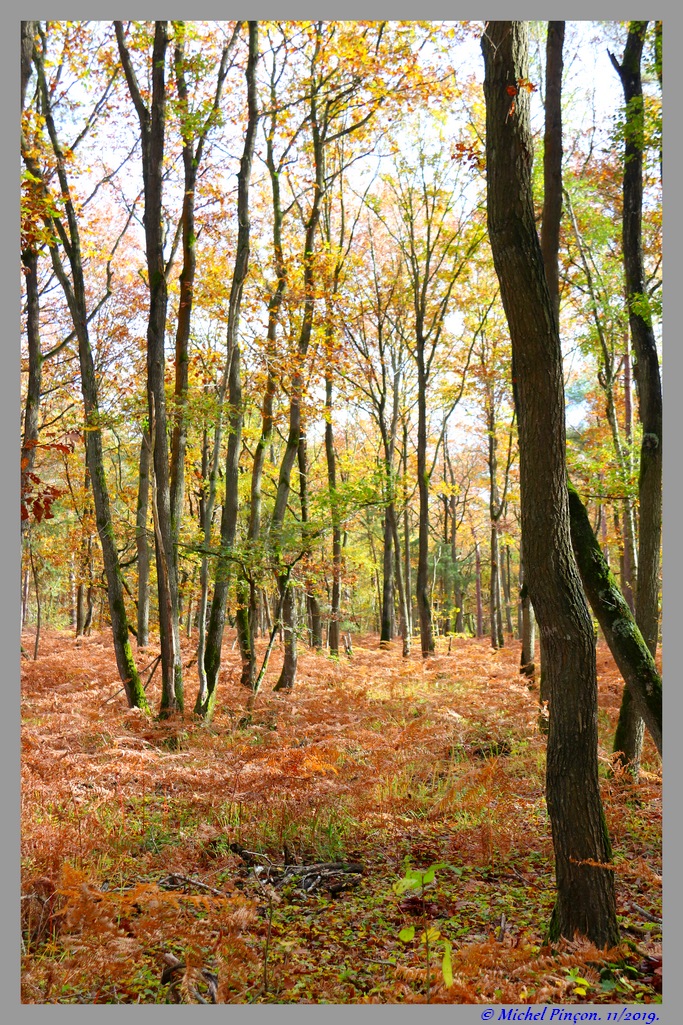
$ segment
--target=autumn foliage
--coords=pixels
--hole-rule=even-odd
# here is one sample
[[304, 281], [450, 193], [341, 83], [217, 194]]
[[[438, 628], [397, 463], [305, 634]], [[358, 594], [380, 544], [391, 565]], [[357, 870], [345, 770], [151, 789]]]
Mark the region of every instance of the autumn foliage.
[[[433, 660], [401, 659], [399, 645], [380, 651], [376, 637], [366, 637], [340, 663], [309, 651], [301, 656], [299, 687], [286, 698], [265, 690], [248, 722], [238, 656], [228, 635], [216, 714], [210, 726], [196, 718], [154, 721], [125, 706], [106, 634], [75, 640], [49, 632], [41, 659], [24, 663], [22, 750], [22, 895], [23, 1001], [34, 1003], [295, 1002], [426, 1002], [425, 947], [418, 942], [424, 918], [452, 944], [453, 985], [445, 987], [437, 949], [432, 953], [430, 999], [432, 1003], [651, 1002], [661, 988], [661, 783], [656, 752], [647, 740], [640, 785], [610, 767], [610, 742], [621, 694], [621, 680], [606, 649], [599, 650], [602, 795], [613, 843], [622, 947], [599, 952], [583, 941], [547, 946], [544, 933], [554, 898], [552, 846], [543, 794], [544, 734], [539, 730], [537, 694], [519, 677], [517, 645], [495, 651], [477, 640], [442, 641]], [[363, 865], [347, 889], [297, 888], [295, 875], [284, 887], [259, 881], [257, 867], [341, 862]], [[443, 862], [423, 897], [392, 891], [408, 864], [419, 869]], [[415, 924], [415, 940], [404, 944], [397, 934]], [[278, 678], [277, 651], [268, 677]], [[147, 693], [155, 701], [156, 674]]]

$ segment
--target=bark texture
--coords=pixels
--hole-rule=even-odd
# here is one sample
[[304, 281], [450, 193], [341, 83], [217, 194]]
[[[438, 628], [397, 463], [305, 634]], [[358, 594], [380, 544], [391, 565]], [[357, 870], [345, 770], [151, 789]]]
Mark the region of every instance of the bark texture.
[[662, 750], [662, 684], [655, 663], [630, 610], [603, 555], [590, 523], [587, 512], [575, 488], [569, 483], [569, 494], [572, 543], [585, 592], [625, 682], [636, 712], [644, 720], [661, 756]]
[[528, 78], [528, 28], [524, 22], [489, 22], [482, 39], [485, 68], [487, 192], [489, 236], [512, 342], [515, 397], [519, 429], [522, 531], [528, 586], [543, 641], [544, 672], [551, 692], [546, 779], [546, 799], [551, 822], [556, 864], [557, 898], [549, 929], [551, 938], [581, 934], [601, 948], [619, 943], [610, 845], [598, 785], [597, 740], [597, 688], [594, 633], [571, 547], [566, 475], [563, 377], [559, 332], [549, 292], [534, 217], [531, 180], [533, 154], [528, 95], [517, 83]]

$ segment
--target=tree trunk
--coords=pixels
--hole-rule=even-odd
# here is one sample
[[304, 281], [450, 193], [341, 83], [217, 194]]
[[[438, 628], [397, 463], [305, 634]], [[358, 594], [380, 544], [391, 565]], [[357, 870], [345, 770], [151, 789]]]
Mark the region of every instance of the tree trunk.
[[475, 572], [476, 594], [476, 634], [477, 638], [483, 637], [484, 633], [483, 610], [481, 573], [481, 560], [478, 541], [475, 544]]
[[392, 548], [393, 541], [390, 516], [387, 508], [385, 507], [383, 531], [383, 579], [381, 613], [380, 648], [388, 648], [393, 638], [394, 570], [394, 562]]
[[[113, 527], [103, 458], [97, 382], [88, 329], [87, 304], [78, 222], [70, 193], [63, 152], [56, 134], [42, 63], [36, 63], [46, 124], [55, 156], [66, 221], [66, 226], [60, 221], [58, 231], [56, 215], [48, 215], [50, 234], [69, 238], [68, 256], [72, 275], [69, 279], [56, 244], [50, 250], [53, 268], [66, 298], [78, 343], [79, 360], [86, 427], [86, 462], [92, 486], [98, 534], [101, 542], [116, 662], [130, 708], [138, 707], [148, 712], [149, 708], [130, 647], [121, 571]], [[23, 156], [30, 171], [44, 188], [40, 167], [30, 154], [24, 150]]]
[[407, 491], [408, 459], [408, 427], [405, 418], [403, 424], [403, 519], [404, 547], [404, 556], [405, 572], [404, 581], [406, 610], [408, 620], [407, 624], [409, 634], [412, 640], [413, 631], [412, 584], [411, 563], [410, 522]]
[[598, 784], [597, 739], [597, 687], [594, 633], [571, 548], [565, 457], [565, 434], [562, 359], [558, 326], [546, 279], [534, 215], [531, 180], [533, 145], [530, 128], [529, 95], [516, 84], [528, 78], [528, 27], [525, 22], [489, 22], [482, 40], [485, 65], [487, 196], [489, 238], [511, 336], [520, 454], [522, 535], [529, 590], [543, 640], [544, 671], [550, 688], [550, 718], [547, 753], [546, 798], [551, 822], [556, 863], [557, 898], [549, 928], [550, 938], [585, 936], [599, 947], [616, 945], [619, 941], [610, 845]]
[[[325, 184], [323, 139], [318, 119], [317, 91], [313, 88], [310, 99], [310, 121], [312, 134], [315, 171], [315, 185], [311, 207], [306, 223], [304, 247], [304, 306], [298, 345], [298, 361], [292, 376], [290, 396], [289, 429], [285, 451], [281, 463], [274, 509], [271, 521], [271, 536], [276, 563], [282, 563], [282, 530], [289, 496], [291, 471], [298, 452], [301, 423], [301, 407], [304, 385], [303, 360], [308, 351], [313, 325], [315, 290], [314, 246], [320, 218], [321, 204]], [[281, 594], [283, 625], [285, 636], [285, 662], [275, 690], [293, 688], [297, 662], [296, 653], [295, 605], [292, 593], [285, 595]], [[289, 575], [282, 574], [281, 567], [278, 571], [278, 585], [281, 590], [285, 579], [289, 580]], [[287, 582], [286, 587], [291, 592], [291, 584]]]
[[136, 535], [138, 583], [137, 630], [137, 649], [146, 648], [149, 642], [149, 606], [150, 602], [149, 579], [149, 546], [147, 533], [151, 452], [149, 433], [144, 432], [141, 444], [139, 464], [139, 479], [136, 518]]
[[401, 563], [401, 554], [397, 518], [394, 504], [392, 501], [387, 510], [390, 517], [395, 557], [395, 572], [399, 601], [399, 607], [400, 627], [402, 639], [402, 657], [406, 658], [410, 655], [411, 643], [407, 602], [403, 580], [403, 575]]
[[546, 47], [546, 79], [544, 157], [544, 195], [541, 236], [540, 242], [547, 282], [555, 318], [559, 331], [559, 308], [560, 304], [558, 256], [562, 210], [562, 118], [561, 95], [563, 63], [563, 46], [565, 31], [565, 21], [548, 21]]
[[282, 670], [274, 689], [276, 691], [293, 689], [295, 681], [298, 661], [297, 640], [296, 604], [294, 590], [289, 581], [289, 577], [285, 574], [279, 578], [278, 583], [282, 613], [282, 624], [284, 636], [284, 657]]
[[166, 105], [166, 84], [165, 67], [168, 42], [168, 22], [158, 20], [155, 25], [151, 75], [152, 87], [149, 108], [143, 100], [125, 41], [122, 22], [115, 22], [119, 52], [128, 87], [140, 124], [144, 194], [144, 220], [149, 298], [147, 333], [147, 387], [153, 471], [153, 512], [155, 523], [155, 550], [157, 571], [162, 684], [160, 712], [164, 715], [183, 710], [183, 689], [178, 616], [177, 550], [173, 530], [169, 472], [169, 453], [165, 385], [165, 336], [168, 295], [163, 246], [163, 187]]
[[[621, 65], [609, 54], [623, 86], [626, 114], [623, 193], [623, 245], [626, 291], [631, 339], [636, 360], [639, 412], [643, 430], [640, 456], [638, 569], [636, 599], [636, 621], [652, 656], [656, 653], [659, 624], [659, 567], [662, 521], [662, 397], [660, 372], [655, 339], [646, 293], [642, 248], [644, 112], [640, 66], [644, 39], [648, 23], [634, 21], [629, 24], [629, 31]], [[637, 776], [640, 755], [639, 739], [643, 734], [630, 720], [634, 713], [633, 705], [627, 700], [627, 707], [621, 710], [614, 750], [623, 750], [625, 759]]]
[[418, 560], [416, 595], [420, 628], [421, 651], [423, 659], [432, 654], [435, 648], [433, 634], [428, 570], [429, 542], [429, 483], [426, 454], [427, 439], [426, 420], [427, 411], [426, 406], [427, 378], [424, 355], [425, 342], [418, 333], [416, 343], [418, 366], [418, 413], [417, 460], [419, 508]]
[[330, 369], [326, 373], [326, 390], [325, 447], [332, 522], [332, 583], [330, 616], [328, 630], [328, 646], [330, 654], [335, 658], [339, 658], [339, 626], [341, 591], [342, 548], [336, 485], [336, 460], [332, 419], [332, 373]]
[[532, 679], [535, 679], [535, 617], [529, 597], [528, 588], [524, 579], [524, 564], [520, 556], [520, 602], [522, 618], [521, 638], [522, 642], [520, 664], [520, 673]]
[[228, 394], [230, 406], [230, 429], [225, 471], [225, 497], [221, 520], [221, 553], [216, 562], [216, 577], [204, 659], [206, 679], [206, 693], [198, 695], [194, 710], [209, 720], [215, 706], [230, 575], [230, 557], [235, 540], [239, 502], [239, 459], [241, 447], [242, 421], [241, 359], [239, 341], [239, 326], [242, 292], [248, 269], [250, 245], [249, 189], [256, 130], [259, 116], [257, 103], [256, 66], [258, 59], [258, 22], [249, 20], [249, 52], [246, 71], [248, 102], [248, 120], [238, 179], [238, 230], [237, 249], [229, 302], [226, 353], [229, 363]]
[[[298, 454], [302, 535], [302, 544], [308, 552], [310, 545], [308, 522], [309, 522], [308, 499], [308, 461], [306, 432], [302, 430], [300, 434]], [[306, 604], [307, 614], [310, 621], [310, 646], [317, 650], [322, 649], [322, 623], [319, 602], [314, 592], [315, 582], [309, 580], [306, 591]]]
[[644, 720], [661, 756], [662, 750], [662, 684], [654, 660], [605, 560], [590, 524], [586, 510], [575, 488], [569, 483], [569, 498], [572, 543], [586, 594], [625, 682], [635, 710]]
[[500, 572], [500, 563], [498, 545], [498, 533], [496, 521], [492, 521], [490, 539], [490, 600], [489, 604], [490, 616], [490, 627], [491, 645], [495, 650], [504, 646], [501, 609]]

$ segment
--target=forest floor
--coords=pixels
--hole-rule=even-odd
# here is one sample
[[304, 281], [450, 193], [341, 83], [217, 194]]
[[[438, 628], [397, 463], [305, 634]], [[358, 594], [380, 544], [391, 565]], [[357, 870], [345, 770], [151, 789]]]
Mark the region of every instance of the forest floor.
[[[640, 783], [611, 771], [610, 749], [623, 684], [605, 645], [598, 652], [601, 789], [613, 848], [621, 947], [602, 952], [581, 940], [548, 945], [545, 934], [554, 900], [553, 850], [544, 797], [545, 738], [539, 727], [538, 694], [518, 673], [519, 643], [495, 651], [483, 640], [439, 639], [436, 657], [401, 659], [400, 641], [384, 652], [375, 637], [361, 638], [340, 662], [302, 649], [296, 690], [287, 695], [272, 693], [280, 658], [276, 651], [250, 724], [243, 721], [246, 696], [239, 684], [238, 656], [228, 635], [215, 715], [209, 726], [191, 714], [159, 722], [125, 706], [107, 634], [83, 638], [44, 632], [38, 661], [22, 659], [22, 1000], [26, 1003], [558, 1003], [649, 1003], [661, 1000], [661, 762], [647, 737]], [[196, 667], [185, 674], [188, 707], [195, 703]], [[147, 690], [153, 709], [159, 705], [158, 672]], [[195, 655], [189, 643], [182, 654], [187, 665]]]

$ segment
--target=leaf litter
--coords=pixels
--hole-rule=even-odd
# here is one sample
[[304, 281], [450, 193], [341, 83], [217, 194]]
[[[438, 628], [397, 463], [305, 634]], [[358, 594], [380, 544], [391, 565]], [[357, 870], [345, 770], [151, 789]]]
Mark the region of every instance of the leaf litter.
[[[601, 644], [598, 653], [601, 790], [612, 841], [622, 945], [604, 952], [579, 939], [549, 946], [544, 935], [554, 900], [553, 852], [544, 796], [545, 735], [539, 728], [538, 693], [518, 674], [519, 644], [493, 651], [486, 642], [458, 637], [428, 660], [400, 657], [400, 643], [381, 651], [375, 637], [360, 638], [349, 661], [302, 650], [296, 689], [285, 697], [270, 690], [279, 670], [276, 652], [250, 722], [244, 722], [245, 692], [237, 683], [239, 655], [226, 640], [215, 716], [209, 725], [191, 714], [159, 721], [126, 708], [106, 635], [83, 638], [47, 631], [38, 662], [22, 662], [22, 1000], [27, 1003], [505, 1003], [658, 1002], [661, 998], [661, 762], [647, 737], [639, 783], [612, 767], [610, 753], [623, 684], [609, 653]], [[394, 885], [411, 867], [423, 873], [437, 865], [423, 894], [396, 895]], [[192, 647], [184, 642], [186, 702], [191, 707], [196, 686]], [[153, 708], [159, 705], [158, 681], [153, 678], [147, 692]], [[438, 938], [426, 961], [425, 927]], [[440, 970], [444, 944], [449, 963]]]

